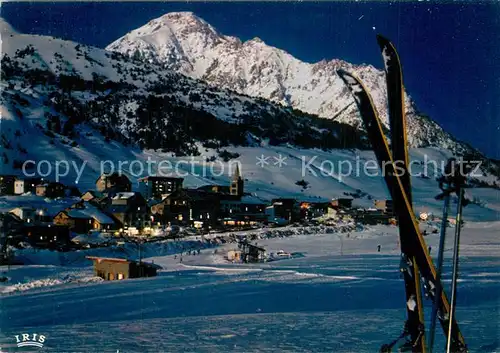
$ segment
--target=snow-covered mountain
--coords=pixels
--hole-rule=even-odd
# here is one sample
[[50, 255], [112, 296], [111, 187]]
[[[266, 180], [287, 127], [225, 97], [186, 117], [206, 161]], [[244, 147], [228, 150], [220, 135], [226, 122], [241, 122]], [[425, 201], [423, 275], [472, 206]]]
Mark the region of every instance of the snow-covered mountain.
[[3, 107], [7, 110], [3, 116], [14, 116], [13, 120], [22, 120], [25, 115], [35, 113], [28, 107], [37, 106], [36, 114], [42, 113], [49, 122], [39, 120], [38, 125], [56, 127], [56, 133], [65, 132], [74, 136], [73, 128], [81, 123], [91, 124], [109, 138], [138, 145], [142, 148], [161, 149], [182, 154], [196, 153], [195, 142], [211, 143], [211, 146], [277, 144], [289, 143], [297, 146], [326, 148], [339, 147], [349, 148], [367, 146], [355, 129], [345, 124], [329, 123], [322, 119], [288, 109], [262, 99], [245, 96], [231, 91], [210, 86], [202, 81], [189, 78], [181, 74], [165, 70], [162, 66], [141, 62], [120, 54], [46, 36], [38, 36], [16, 33], [6, 25], [2, 38]]
[[[361, 78], [369, 90], [380, 113], [382, 121], [388, 126], [386, 110], [386, 89], [384, 72], [370, 65], [354, 65], [342, 60], [337, 59], [315, 63], [302, 62], [285, 51], [268, 45], [258, 38], [243, 42], [238, 38], [221, 34], [213, 27], [202, 19], [190, 12], [174, 12], [155, 19], [123, 36], [107, 46], [107, 50], [118, 52], [153, 63], [161, 63], [164, 67], [207, 82], [214, 86], [226, 88], [251, 96], [261, 97], [306, 112], [325, 118], [347, 123], [356, 127], [361, 127], [361, 121], [352, 97], [335, 71], [341, 68], [353, 72]], [[454, 138], [443, 130], [439, 125], [418, 111], [413, 100], [407, 94], [406, 98], [409, 144], [414, 147], [435, 146], [454, 150], [461, 149]]]

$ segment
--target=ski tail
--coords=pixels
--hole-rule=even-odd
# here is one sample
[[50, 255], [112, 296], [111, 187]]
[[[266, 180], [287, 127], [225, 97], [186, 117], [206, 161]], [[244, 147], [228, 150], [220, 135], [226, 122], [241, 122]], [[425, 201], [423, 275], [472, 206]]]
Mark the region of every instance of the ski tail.
[[[357, 105], [369, 138], [372, 143], [373, 150], [382, 170], [383, 176], [393, 199], [402, 199], [401, 207], [398, 212], [400, 222], [407, 224], [409, 233], [408, 237], [412, 251], [427, 288], [435, 287], [436, 279], [436, 270], [434, 266], [424, 239], [420, 231], [410, 204], [405, 192], [403, 185], [397, 173], [388, 144], [371, 97], [367, 92], [361, 81], [355, 76], [343, 70], [336, 71], [346, 84], [350, 90]], [[453, 327], [451, 340], [453, 352], [466, 352], [467, 350], [464, 339], [454, 317], [450, 323]], [[450, 304], [445, 292], [443, 291], [439, 300], [440, 304], [439, 311], [444, 314], [438, 318], [446, 335], [448, 332]], [[428, 293], [432, 296], [432, 290]]]
[[[409, 162], [408, 146], [407, 142], [404, 91], [401, 62], [395, 47], [390, 41], [381, 35], [377, 35], [377, 40], [383, 57], [386, 74], [387, 94], [392, 156], [396, 165], [404, 189], [408, 200], [410, 204], [412, 203], [411, 180], [408, 168]], [[407, 314], [408, 318], [408, 327], [410, 331], [411, 338], [414, 343], [413, 352], [426, 352], [425, 339], [425, 335], [421, 330], [424, 325], [424, 318], [421, 283], [419, 269], [415, 258], [410, 255], [411, 249], [408, 249], [408, 245], [411, 244], [408, 240], [409, 233], [407, 228], [407, 224], [399, 221], [400, 241], [402, 252], [408, 256], [412, 265], [409, 269], [411, 276], [405, 276], [406, 300], [408, 301], [413, 296], [416, 302], [416, 309], [412, 311], [408, 310]], [[395, 208], [399, 208], [403, 201], [400, 199], [394, 199]]]

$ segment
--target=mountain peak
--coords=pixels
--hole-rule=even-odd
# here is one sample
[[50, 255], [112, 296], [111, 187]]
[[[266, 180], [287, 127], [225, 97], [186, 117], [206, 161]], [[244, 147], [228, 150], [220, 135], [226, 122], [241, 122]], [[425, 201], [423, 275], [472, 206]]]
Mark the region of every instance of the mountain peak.
[[198, 68], [186, 54], [195, 52], [202, 55], [202, 53], [224, 41], [231, 41], [231, 38], [223, 36], [217, 32], [215, 28], [191, 12], [171, 12], [150, 21], [143, 26], [134, 30], [107, 46], [106, 49], [112, 51], [118, 51], [128, 55], [133, 55], [137, 52], [141, 53], [141, 57], [150, 62], [156, 62], [163, 63], [180, 72], [185, 73], [194, 71], [199, 72]]
[[192, 12], [190, 11], [182, 11], [178, 12], [171, 12], [167, 13], [160, 17], [162, 19], [172, 21], [189, 21], [193, 20], [199, 22], [205, 22], [204, 20], [197, 16]]
[[254, 37], [253, 39], [249, 40], [249, 42], [257, 43], [260, 44], [264, 44], [265, 46], [265, 42], [262, 39], [258, 37]]
[[129, 37], [142, 38], [154, 35], [157, 33], [169, 32], [171, 36], [184, 35], [195, 33], [213, 36], [218, 36], [217, 31], [209, 24], [197, 16], [192, 12], [171, 12], [150, 21], [145, 25], [133, 31], [128, 34]]

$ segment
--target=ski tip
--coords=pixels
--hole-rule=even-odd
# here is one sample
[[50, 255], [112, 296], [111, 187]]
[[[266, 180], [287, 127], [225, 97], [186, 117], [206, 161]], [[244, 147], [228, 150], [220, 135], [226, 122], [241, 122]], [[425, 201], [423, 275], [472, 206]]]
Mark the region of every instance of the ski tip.
[[346, 81], [346, 78], [351, 76], [351, 74], [345, 70], [343, 69], [338, 69], [336, 72], [339, 77], [344, 81]]
[[357, 78], [351, 73], [343, 69], [339, 69], [336, 71], [340, 78], [349, 86], [353, 84], [358, 82]]
[[392, 42], [381, 34], [377, 34], [376, 36], [377, 40], [378, 43], [381, 48], [383, 48], [387, 46]]
[[339, 69], [336, 71], [339, 76], [342, 77], [346, 75], [350, 75], [349, 72], [345, 71], [347, 70], [341, 69]]

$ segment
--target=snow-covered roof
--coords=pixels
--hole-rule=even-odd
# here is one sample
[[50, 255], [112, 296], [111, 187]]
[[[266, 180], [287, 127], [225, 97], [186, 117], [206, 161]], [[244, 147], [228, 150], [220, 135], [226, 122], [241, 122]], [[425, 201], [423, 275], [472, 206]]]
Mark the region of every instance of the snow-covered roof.
[[136, 194], [133, 192], [118, 192], [113, 198], [113, 200], [124, 199], [128, 199], [134, 196]]
[[102, 224], [114, 224], [114, 221], [108, 216], [93, 206], [85, 203], [85, 208], [81, 209], [77, 208], [71, 209], [65, 211], [67, 215], [73, 218], [88, 219], [94, 219]]

